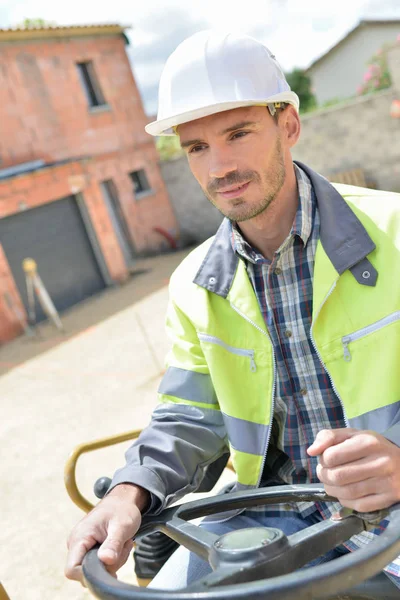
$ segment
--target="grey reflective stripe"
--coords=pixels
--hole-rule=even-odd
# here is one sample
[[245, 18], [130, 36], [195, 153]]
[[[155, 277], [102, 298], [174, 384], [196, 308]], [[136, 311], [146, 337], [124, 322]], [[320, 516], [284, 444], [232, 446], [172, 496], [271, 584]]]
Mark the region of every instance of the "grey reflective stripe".
[[393, 404], [370, 411], [360, 416], [349, 419], [349, 426], [358, 429], [368, 429], [383, 434], [389, 429], [400, 422], [400, 400]]
[[177, 397], [185, 400], [209, 404], [218, 404], [218, 402], [211, 379], [209, 375], [174, 367], [169, 367], [162, 380], [158, 391], [159, 393]]
[[233, 492], [239, 491], [243, 491], [248, 490], [257, 489], [257, 486], [253, 485], [249, 485], [240, 483], [241, 482], [236, 482], [234, 486], [231, 491]]
[[267, 439], [269, 430], [269, 426], [252, 422], [223, 414], [224, 421], [228, 436], [229, 441], [235, 450], [249, 454], [262, 455], [265, 449]]

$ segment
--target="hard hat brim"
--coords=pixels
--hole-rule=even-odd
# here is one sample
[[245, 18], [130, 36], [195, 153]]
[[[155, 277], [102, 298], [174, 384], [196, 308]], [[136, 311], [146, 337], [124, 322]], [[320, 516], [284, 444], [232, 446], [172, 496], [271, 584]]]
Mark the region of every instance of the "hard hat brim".
[[282, 102], [289, 103], [294, 106], [297, 111], [299, 111], [299, 99], [296, 93], [292, 91], [285, 91], [269, 97], [265, 99], [240, 100], [210, 105], [205, 107], [201, 107], [176, 115], [166, 118], [154, 121], [145, 126], [145, 131], [153, 136], [172, 136], [177, 134], [173, 128], [184, 123], [190, 122], [210, 115], [229, 110], [242, 107], [258, 105], [265, 105], [273, 103]]

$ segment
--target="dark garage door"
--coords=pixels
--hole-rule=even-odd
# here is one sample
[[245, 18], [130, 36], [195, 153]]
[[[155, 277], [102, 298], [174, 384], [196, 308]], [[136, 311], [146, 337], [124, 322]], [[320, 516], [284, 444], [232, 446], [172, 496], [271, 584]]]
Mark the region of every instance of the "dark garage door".
[[[76, 200], [71, 196], [47, 204], [0, 220], [0, 239], [25, 307], [27, 307], [27, 296], [25, 278], [22, 266], [23, 258], [31, 257], [38, 263], [38, 272], [58, 311], [62, 311], [104, 288], [105, 285], [88, 238]], [[42, 320], [46, 317], [36, 302], [37, 320]]]

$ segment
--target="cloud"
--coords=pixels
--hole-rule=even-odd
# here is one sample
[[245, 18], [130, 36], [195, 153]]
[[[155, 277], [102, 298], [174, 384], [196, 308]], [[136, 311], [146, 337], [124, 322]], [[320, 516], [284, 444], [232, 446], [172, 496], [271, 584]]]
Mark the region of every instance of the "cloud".
[[135, 40], [135, 30], [130, 36], [132, 43], [131, 47], [128, 51], [132, 58], [132, 62], [140, 64], [151, 62], [165, 62], [167, 58], [180, 43], [186, 38], [196, 32], [209, 27], [208, 22], [203, 18], [194, 19], [186, 11], [176, 8], [171, 9], [165, 9], [141, 22], [137, 28], [140, 35], [146, 34], [150, 37], [148, 42], [137, 44]]
[[[147, 114], [153, 114], [157, 112], [157, 106], [158, 84], [163, 67], [168, 57], [185, 38], [210, 26], [205, 18], [194, 18], [185, 10], [175, 7], [168, 9], [161, 9], [155, 14], [149, 15], [138, 22], [134, 30], [129, 36], [131, 40], [131, 46], [126, 49], [132, 65]], [[164, 25], [168, 23], [168, 28]]]
[[400, 18], [400, 5], [399, 0], [367, 0], [364, 5], [362, 10], [364, 18], [386, 18], [391, 19]]

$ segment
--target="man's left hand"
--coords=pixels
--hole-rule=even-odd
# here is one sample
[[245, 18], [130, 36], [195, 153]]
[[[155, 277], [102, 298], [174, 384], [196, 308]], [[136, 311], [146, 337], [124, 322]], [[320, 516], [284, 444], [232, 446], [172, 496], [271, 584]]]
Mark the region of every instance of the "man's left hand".
[[322, 430], [318, 433], [314, 442], [307, 451], [310, 456], [320, 456], [319, 463], [317, 467], [317, 474], [329, 495], [337, 498], [343, 506], [362, 512], [367, 512], [387, 508], [400, 500], [400, 448], [378, 433], [348, 428], [330, 430]]

